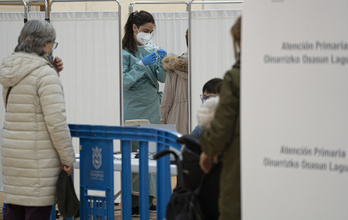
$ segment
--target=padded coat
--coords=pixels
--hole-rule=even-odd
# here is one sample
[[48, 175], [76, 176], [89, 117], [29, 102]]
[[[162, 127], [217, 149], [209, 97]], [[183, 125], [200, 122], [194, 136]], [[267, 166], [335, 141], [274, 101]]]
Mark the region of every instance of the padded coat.
[[185, 57], [179, 57], [172, 55], [168, 55], [163, 59], [162, 64], [164, 69], [167, 70], [167, 76], [165, 81], [165, 85], [162, 98], [160, 107], [161, 111], [161, 124], [175, 124], [178, 132], [182, 134], [189, 134], [188, 117], [189, 113], [188, 98], [188, 60], [185, 55]]
[[66, 118], [64, 94], [62, 85], [57, 73], [51, 64], [44, 57], [33, 54], [21, 52], [17, 52], [2, 60], [0, 71], [0, 82], [3, 86], [3, 99], [6, 106], [6, 97], [9, 87], [12, 87], [8, 97], [5, 116], [4, 129], [2, 135], [2, 146], [1, 153], [2, 169], [4, 188], [4, 203], [28, 206], [47, 206], [55, 204], [56, 200], [56, 186], [58, 177], [62, 164], [72, 166], [74, 161], [74, 152], [70, 134]]

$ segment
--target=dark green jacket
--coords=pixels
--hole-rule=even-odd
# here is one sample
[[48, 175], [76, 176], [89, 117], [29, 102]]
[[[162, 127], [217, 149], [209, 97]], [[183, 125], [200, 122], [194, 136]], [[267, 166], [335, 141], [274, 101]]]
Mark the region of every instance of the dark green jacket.
[[219, 203], [220, 215], [219, 220], [237, 220], [241, 219], [240, 172], [240, 62], [238, 61], [233, 67], [232, 69], [225, 74], [222, 87], [220, 94], [220, 100], [213, 120], [209, 129], [204, 130], [200, 140], [202, 148], [202, 150], [210, 156], [214, 156], [223, 153], [223, 157], [222, 161], [223, 165], [220, 181], [220, 188]]

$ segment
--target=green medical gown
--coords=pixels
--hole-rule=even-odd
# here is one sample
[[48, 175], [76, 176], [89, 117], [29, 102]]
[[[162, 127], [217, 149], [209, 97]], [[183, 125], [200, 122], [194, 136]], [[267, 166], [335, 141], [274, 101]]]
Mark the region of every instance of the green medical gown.
[[[138, 63], [142, 58], [158, 49], [160, 49], [150, 44], [144, 46], [139, 46], [135, 56], [126, 50], [122, 50], [123, 62], [123, 99], [124, 120], [141, 119], [148, 119], [151, 124], [160, 124], [160, 105], [162, 96], [162, 92], [159, 92], [159, 86], [158, 81], [164, 83], [167, 72], [163, 69], [159, 55], [158, 56], [156, 63], [148, 66], [144, 66]], [[149, 177], [149, 194], [152, 196], [156, 196], [156, 175], [151, 174]], [[139, 181], [133, 182], [133, 190], [137, 192], [139, 191]]]
[[122, 50], [123, 56], [123, 77], [124, 107], [123, 105], [124, 113], [124, 120], [139, 119], [148, 119], [151, 124], [159, 124], [161, 116], [160, 113], [160, 105], [162, 94], [159, 90], [159, 86], [158, 81], [164, 83], [167, 73], [164, 69], [163, 70], [159, 55], [155, 64], [144, 66], [138, 63], [142, 58], [160, 48], [157, 48], [150, 44], [143, 46], [139, 46], [135, 56], [126, 50]]

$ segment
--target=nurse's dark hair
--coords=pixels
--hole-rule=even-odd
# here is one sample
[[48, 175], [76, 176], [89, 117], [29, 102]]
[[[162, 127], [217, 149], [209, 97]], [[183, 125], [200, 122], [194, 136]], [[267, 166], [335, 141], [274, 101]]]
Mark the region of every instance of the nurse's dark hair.
[[205, 83], [202, 90], [202, 93], [206, 92], [208, 93], [215, 94], [219, 94], [221, 89], [223, 80], [220, 78], [214, 78], [210, 80]]
[[45, 44], [54, 42], [56, 37], [56, 33], [54, 27], [49, 22], [42, 20], [31, 20], [27, 22], [26, 22], [20, 33], [20, 35], [18, 38], [18, 44], [15, 48], [14, 52], [20, 52], [35, 53], [40, 56], [42, 56], [45, 54], [44, 47]]
[[122, 40], [122, 48], [127, 50], [134, 55], [137, 50], [137, 44], [134, 38], [133, 25], [134, 23], [138, 28], [141, 26], [147, 23], [153, 23], [155, 26], [155, 21], [152, 15], [148, 12], [142, 10], [138, 12], [136, 11], [130, 14], [124, 27], [124, 36]]
[[241, 43], [241, 21], [242, 17], [240, 16], [236, 21], [234, 25], [232, 26], [231, 30], [231, 34], [233, 38], [234, 52], [235, 58], [238, 59], [239, 59], [239, 55], [241, 48], [240, 49]]

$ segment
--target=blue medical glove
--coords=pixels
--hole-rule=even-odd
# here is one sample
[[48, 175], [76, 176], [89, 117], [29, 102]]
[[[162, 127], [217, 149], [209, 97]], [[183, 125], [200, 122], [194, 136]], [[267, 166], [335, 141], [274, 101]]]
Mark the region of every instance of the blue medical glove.
[[153, 64], [156, 62], [157, 56], [155, 52], [152, 52], [152, 53], [148, 55], [143, 58], [142, 58], [141, 62], [146, 66]]
[[159, 49], [158, 51], [157, 49], [157, 52], [159, 55], [161, 59], [162, 60], [167, 54], [168, 53], [164, 50], [163, 49]]

